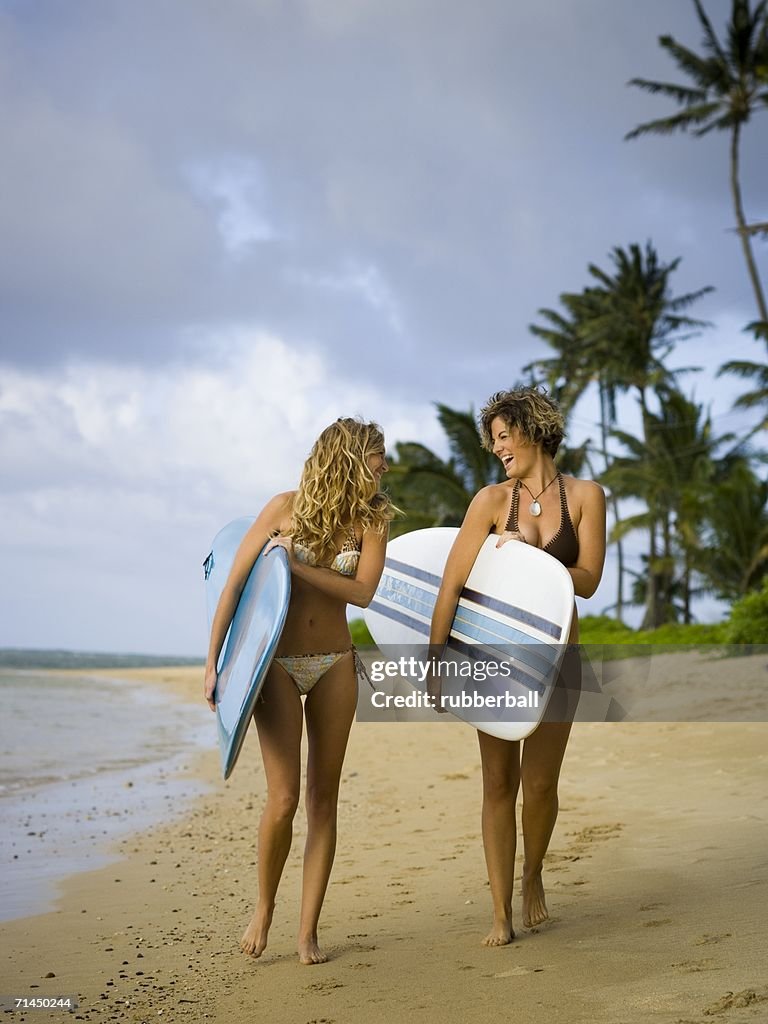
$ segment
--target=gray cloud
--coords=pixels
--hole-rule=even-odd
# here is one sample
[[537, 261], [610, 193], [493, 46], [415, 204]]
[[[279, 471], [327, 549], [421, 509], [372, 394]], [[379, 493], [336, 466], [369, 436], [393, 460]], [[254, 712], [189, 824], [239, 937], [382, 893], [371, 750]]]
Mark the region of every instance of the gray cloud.
[[[732, 221], [727, 190], [725, 140], [657, 139], [623, 143], [624, 131], [661, 111], [660, 103], [624, 86], [632, 74], [675, 76], [654, 38], [662, 30], [698, 46], [695, 20], [685, 4], [614, 5], [601, 0], [543, 5], [341, 2], [213, 4], [199, 0], [127, 5], [114, 2], [38, 3], [31, 19], [18, 4], [2, 24], [6, 64], [1, 119], [7, 157], [0, 211], [4, 351], [14, 359], [43, 364], [74, 352], [104, 359], [161, 361], [179, 355], [189, 325], [249, 321], [348, 358], [385, 346], [395, 360], [415, 347], [430, 364], [435, 386], [453, 387], [444, 359], [503, 350], [524, 363], [534, 345], [525, 328], [538, 309], [584, 281], [587, 261], [605, 262], [610, 246], [652, 238], [665, 258], [685, 255], [679, 289], [715, 283], [724, 304], [742, 304], [750, 317], [750, 299], [735, 237], [725, 233]], [[768, 186], [758, 178], [758, 125], [745, 146], [745, 192], [756, 217], [768, 202]], [[239, 214], [230, 192], [233, 167], [259, 167], [258, 186], [240, 196]], [[729, 4], [723, 0], [708, 6], [716, 23], [724, 20]], [[349, 282], [367, 278], [387, 300]]]
[[[698, 313], [722, 324], [709, 340], [679, 349], [679, 362], [707, 365], [696, 386], [699, 400], [713, 400], [723, 429], [741, 422], [728, 411], [737, 384], [711, 381], [720, 358], [758, 355], [738, 328], [755, 315], [729, 208], [726, 137], [622, 140], [627, 129], [666, 110], [664, 103], [625, 87], [631, 76], [677, 77], [655, 38], [666, 30], [694, 47], [701, 45], [690, 3], [571, 0], [524, 5], [492, 0], [475, 5], [429, 0], [158, 0], [150, 4], [103, 0], [15, 2], [0, 11], [0, 127], [4, 149], [0, 213], [0, 385], [2, 550], [8, 595], [0, 608], [0, 642], [190, 652], [203, 649], [197, 562], [217, 525], [256, 508], [273, 490], [292, 485], [316, 430], [342, 412], [380, 418], [392, 440], [416, 437], [435, 447], [442, 443], [430, 403], [435, 398], [463, 408], [512, 381], [543, 348], [526, 330], [540, 308], [586, 283], [588, 262], [606, 263], [611, 246], [652, 239], [664, 260], [683, 256], [675, 290], [717, 285]], [[744, 144], [744, 192], [749, 215], [768, 220], [766, 118], [749, 125]], [[573, 420], [576, 435], [594, 434], [589, 397]], [[716, 25], [726, 21], [730, 0], [706, 0]]]

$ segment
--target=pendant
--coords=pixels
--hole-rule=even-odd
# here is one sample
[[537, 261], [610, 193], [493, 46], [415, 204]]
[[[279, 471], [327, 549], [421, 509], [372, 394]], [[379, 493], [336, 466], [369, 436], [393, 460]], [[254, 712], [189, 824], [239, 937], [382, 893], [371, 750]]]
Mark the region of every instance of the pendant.
[[538, 500], [534, 500], [529, 507], [529, 511], [532, 516], [536, 517], [540, 516], [541, 512], [541, 506]]

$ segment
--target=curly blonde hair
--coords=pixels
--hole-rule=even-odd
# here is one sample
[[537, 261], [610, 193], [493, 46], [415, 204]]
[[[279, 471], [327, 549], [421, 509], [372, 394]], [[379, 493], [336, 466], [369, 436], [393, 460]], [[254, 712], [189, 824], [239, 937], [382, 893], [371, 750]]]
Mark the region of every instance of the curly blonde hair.
[[379, 425], [354, 418], [340, 418], [322, 431], [306, 460], [293, 504], [290, 536], [308, 549], [318, 564], [329, 564], [336, 553], [339, 533], [353, 525], [382, 532], [396, 512], [388, 496], [378, 490], [377, 480], [365, 461], [370, 454], [385, 454], [384, 435]]
[[483, 447], [491, 452], [493, 448], [491, 425], [495, 417], [500, 417], [509, 429], [517, 428], [528, 443], [541, 446], [548, 455], [554, 457], [565, 435], [565, 422], [558, 405], [544, 390], [536, 386], [518, 386], [509, 390], [498, 392], [491, 396], [480, 412], [480, 431]]

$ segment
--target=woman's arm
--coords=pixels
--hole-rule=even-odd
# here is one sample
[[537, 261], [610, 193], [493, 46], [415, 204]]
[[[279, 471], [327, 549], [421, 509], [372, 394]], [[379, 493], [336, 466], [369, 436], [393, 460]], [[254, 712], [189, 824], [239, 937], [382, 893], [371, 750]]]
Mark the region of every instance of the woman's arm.
[[286, 492], [276, 496], [269, 501], [245, 535], [236, 554], [228, 578], [222, 590], [212, 624], [205, 674], [205, 697], [211, 709], [215, 710], [214, 692], [217, 680], [217, 666], [224, 640], [235, 613], [240, 596], [256, 559], [272, 533], [279, 528], [286, 515], [294, 492]]
[[576, 565], [568, 569], [573, 581], [576, 596], [586, 598], [593, 596], [601, 580], [606, 552], [606, 503], [604, 491], [601, 486], [593, 481], [579, 481], [582, 492], [581, 514], [577, 534], [579, 545], [579, 555]]
[[447, 560], [433, 614], [430, 635], [430, 652], [438, 657], [447, 641], [459, 598], [479, 551], [494, 526], [497, 503], [493, 495], [494, 487], [487, 487], [480, 491], [471, 502]]
[[355, 577], [349, 577], [329, 568], [310, 565], [296, 558], [293, 553], [290, 538], [274, 538], [272, 545], [284, 547], [289, 552], [292, 574], [334, 599], [363, 608], [369, 605], [377, 589], [384, 565], [388, 533], [386, 529], [382, 531], [368, 530], [363, 534], [360, 557]]

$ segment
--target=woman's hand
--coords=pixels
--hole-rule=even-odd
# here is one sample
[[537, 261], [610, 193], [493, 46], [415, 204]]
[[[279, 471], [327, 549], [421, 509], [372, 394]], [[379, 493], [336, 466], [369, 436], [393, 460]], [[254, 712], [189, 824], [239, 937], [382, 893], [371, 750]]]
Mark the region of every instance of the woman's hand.
[[217, 683], [217, 673], [215, 669], [206, 669], [204, 685], [204, 696], [212, 712], [216, 710], [215, 695], [215, 691]]
[[427, 678], [426, 692], [431, 701], [432, 709], [439, 714], [445, 714], [447, 709], [444, 706], [442, 700], [442, 680], [440, 676], [438, 666], [433, 659], [429, 674]]
[[264, 552], [266, 554], [275, 547], [282, 547], [286, 552], [288, 557], [289, 565], [293, 565], [294, 560], [293, 545], [293, 538], [279, 535], [269, 539], [268, 543], [265, 547]]
[[496, 546], [497, 550], [510, 541], [515, 541], [525, 543], [527, 543], [526, 539], [520, 531], [504, 531], [500, 536]]

